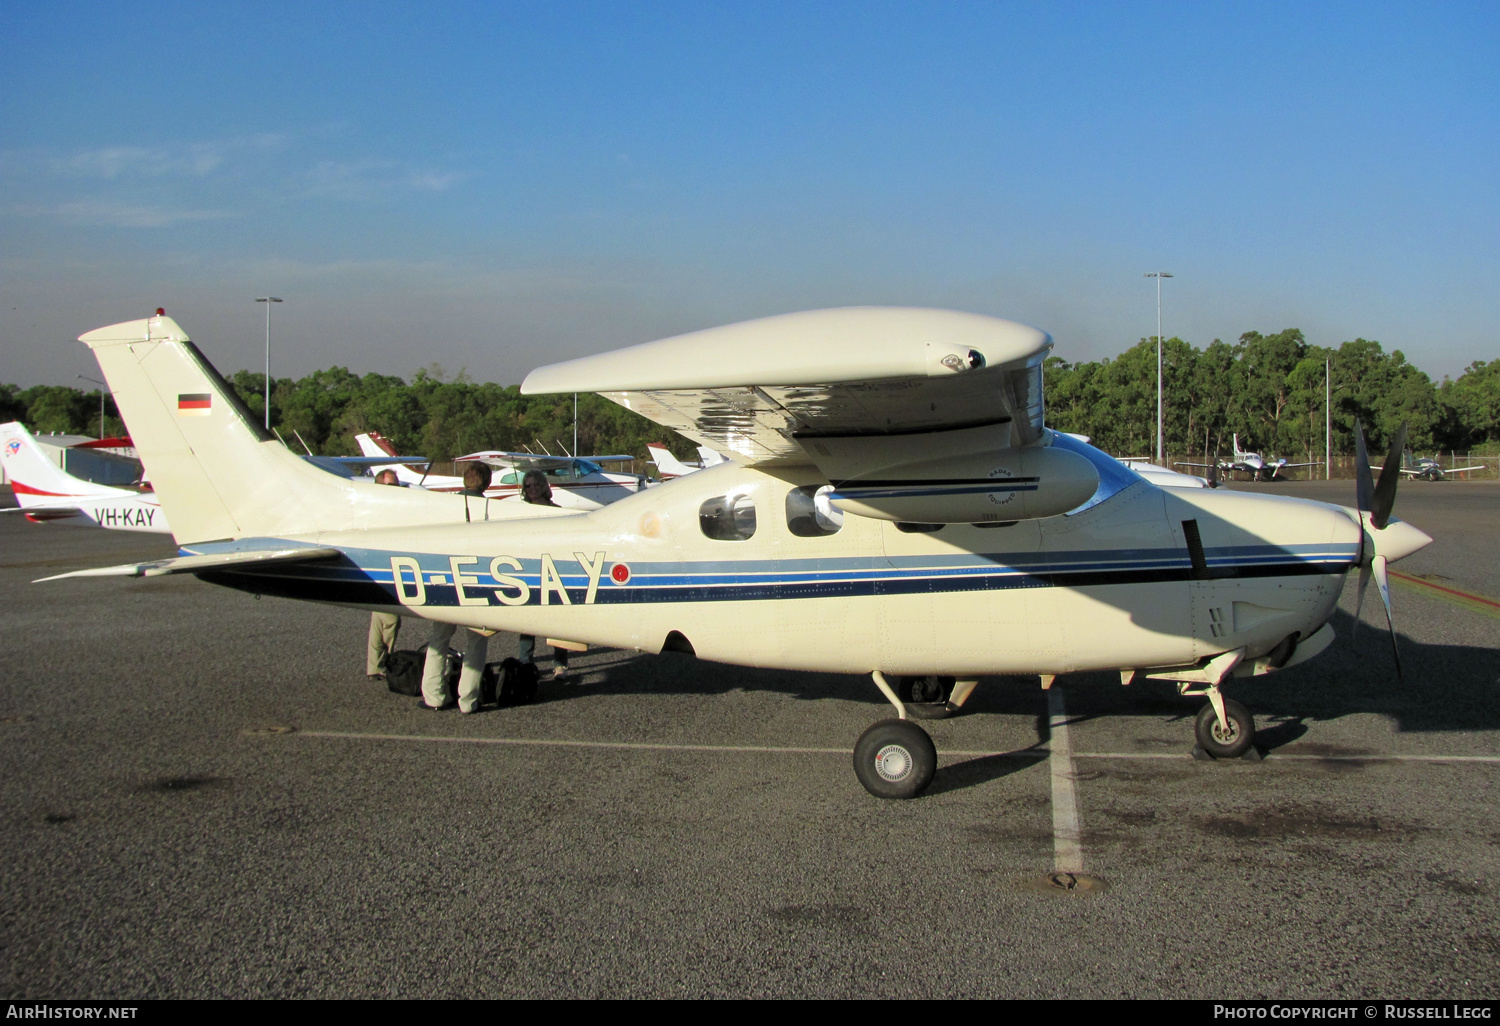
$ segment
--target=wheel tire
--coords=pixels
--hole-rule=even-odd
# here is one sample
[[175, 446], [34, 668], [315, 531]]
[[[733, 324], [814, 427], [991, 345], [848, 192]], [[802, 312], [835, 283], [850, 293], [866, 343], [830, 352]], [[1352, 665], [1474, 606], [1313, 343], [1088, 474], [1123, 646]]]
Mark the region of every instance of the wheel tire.
[[1211, 703], [1205, 705], [1196, 717], [1195, 734], [1198, 745], [1216, 759], [1235, 759], [1245, 754], [1251, 747], [1255, 731], [1253, 716], [1240, 702], [1225, 698], [1225, 709], [1228, 731], [1221, 726]]
[[932, 741], [923, 729], [905, 720], [888, 719], [875, 723], [862, 734], [854, 749], [854, 767], [856, 775], [867, 791], [876, 797], [890, 799], [914, 798], [925, 790], [934, 776], [936, 767], [936, 752]]

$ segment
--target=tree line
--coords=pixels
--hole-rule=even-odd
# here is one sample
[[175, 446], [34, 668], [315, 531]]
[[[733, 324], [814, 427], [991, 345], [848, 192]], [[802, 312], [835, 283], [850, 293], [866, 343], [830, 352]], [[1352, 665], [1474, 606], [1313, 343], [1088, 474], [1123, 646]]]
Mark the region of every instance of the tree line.
[[[1401, 423], [1407, 423], [1409, 444], [1415, 451], [1500, 451], [1500, 360], [1473, 362], [1460, 377], [1435, 385], [1426, 374], [1407, 362], [1402, 351], [1384, 352], [1379, 342], [1358, 338], [1333, 348], [1308, 345], [1299, 328], [1268, 335], [1248, 331], [1232, 344], [1217, 339], [1201, 350], [1174, 336], [1162, 346], [1163, 435], [1170, 459], [1228, 455], [1235, 433], [1244, 449], [1315, 462], [1325, 455], [1325, 408], [1331, 412], [1332, 454], [1352, 454], [1354, 422], [1359, 421], [1376, 461]], [[1053, 428], [1090, 435], [1097, 446], [1119, 456], [1144, 456], [1154, 453], [1157, 424], [1157, 345], [1148, 337], [1113, 360], [1074, 364], [1052, 356], [1044, 364], [1046, 423]]]
[[[1436, 385], [1397, 350], [1386, 354], [1379, 343], [1359, 338], [1331, 348], [1308, 345], [1298, 328], [1269, 335], [1247, 331], [1235, 344], [1216, 340], [1201, 350], [1174, 336], [1163, 344], [1164, 435], [1172, 460], [1227, 454], [1234, 433], [1245, 447], [1280, 456], [1317, 460], [1323, 457], [1325, 370], [1332, 397], [1333, 454], [1352, 453], [1353, 423], [1360, 420], [1372, 453], [1380, 452], [1403, 421], [1414, 450], [1500, 451], [1500, 360], [1476, 361], [1458, 378]], [[481, 449], [562, 451], [574, 445], [574, 396], [521, 396], [518, 386], [474, 382], [462, 373], [447, 381], [439, 370], [418, 370], [410, 380], [379, 374], [357, 375], [341, 366], [297, 378], [272, 379], [271, 424], [294, 447], [299, 439], [319, 455], [357, 455], [355, 434], [374, 430], [391, 439], [404, 454], [443, 460]], [[1156, 437], [1156, 340], [1149, 337], [1112, 360], [1072, 363], [1050, 356], [1044, 365], [1046, 421], [1053, 428], [1089, 435], [1101, 449], [1122, 456], [1150, 455]], [[647, 442], [665, 442], [679, 456], [693, 453], [693, 443], [595, 394], [579, 394], [577, 398], [577, 447], [582, 454], [628, 453], [643, 457]], [[100, 427], [101, 394], [66, 386], [0, 386], [0, 421], [20, 420], [35, 432], [94, 434]], [[254, 416], [263, 418], [266, 398], [264, 377], [241, 370], [227, 380]], [[127, 433], [107, 392], [103, 397], [104, 434]]]

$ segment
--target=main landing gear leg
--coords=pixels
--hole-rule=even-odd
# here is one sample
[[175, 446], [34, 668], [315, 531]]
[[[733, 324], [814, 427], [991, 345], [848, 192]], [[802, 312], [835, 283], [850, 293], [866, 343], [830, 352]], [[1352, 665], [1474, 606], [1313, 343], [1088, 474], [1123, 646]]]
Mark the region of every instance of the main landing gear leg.
[[882, 798], [914, 798], [930, 784], [936, 770], [936, 750], [928, 734], [906, 718], [907, 709], [883, 674], [877, 670], [872, 675], [877, 686], [896, 709], [899, 718], [881, 720], [866, 730], [857, 742], [853, 757], [855, 773], [860, 782], [872, 795]]

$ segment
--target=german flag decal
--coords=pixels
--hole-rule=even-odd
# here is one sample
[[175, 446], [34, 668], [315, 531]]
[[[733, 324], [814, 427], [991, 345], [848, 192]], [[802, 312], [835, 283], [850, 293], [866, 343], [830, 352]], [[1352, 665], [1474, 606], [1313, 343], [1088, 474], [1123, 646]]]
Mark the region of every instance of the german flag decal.
[[211, 393], [187, 393], [178, 395], [178, 416], [208, 416], [211, 412]]

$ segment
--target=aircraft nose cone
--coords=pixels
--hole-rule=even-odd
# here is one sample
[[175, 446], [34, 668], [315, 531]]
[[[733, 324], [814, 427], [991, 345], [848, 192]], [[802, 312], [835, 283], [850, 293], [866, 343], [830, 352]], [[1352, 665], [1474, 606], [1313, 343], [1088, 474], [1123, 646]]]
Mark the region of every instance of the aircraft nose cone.
[[1424, 532], [1402, 521], [1392, 519], [1383, 530], [1371, 532], [1377, 554], [1392, 562], [1399, 560], [1416, 552], [1432, 542], [1432, 538]]

